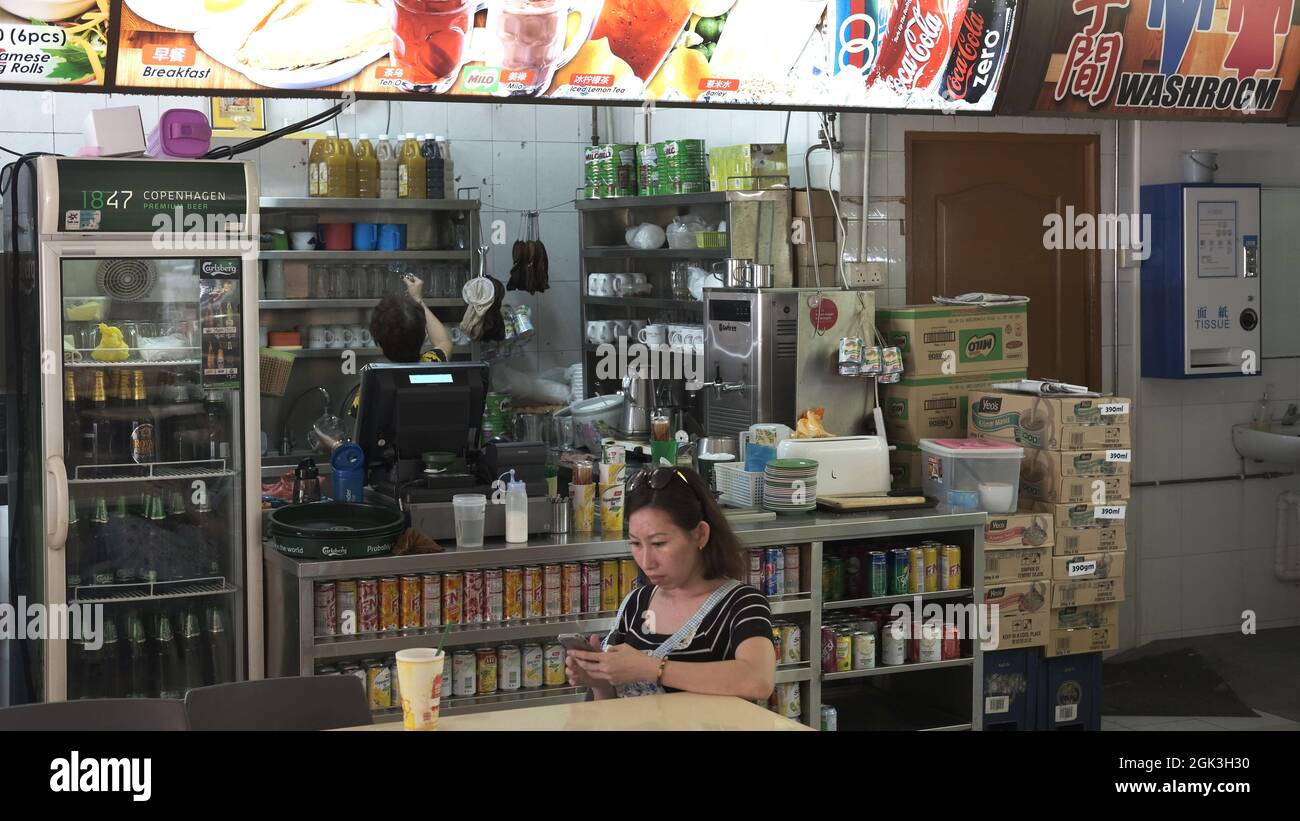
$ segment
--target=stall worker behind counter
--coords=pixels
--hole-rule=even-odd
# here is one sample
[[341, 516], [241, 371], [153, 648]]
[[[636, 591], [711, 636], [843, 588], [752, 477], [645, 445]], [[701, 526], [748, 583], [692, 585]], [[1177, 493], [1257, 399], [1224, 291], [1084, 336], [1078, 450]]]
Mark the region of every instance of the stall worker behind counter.
[[[409, 273], [402, 276], [406, 294], [389, 294], [382, 298], [373, 310], [370, 325], [371, 335], [389, 361], [395, 363], [446, 362], [454, 344], [446, 328], [423, 301], [423, 281]], [[351, 415], [355, 417], [360, 398], [359, 393], [352, 400]], [[421, 352], [427, 339], [432, 346], [431, 350]]]
[[687, 467], [662, 467], [641, 471], [629, 484], [626, 503], [631, 554], [649, 582], [630, 593], [621, 604], [614, 628], [601, 647], [595, 635], [588, 638], [592, 651], [570, 650], [565, 661], [571, 685], [589, 687], [596, 699], [680, 691], [731, 696], [754, 700], [767, 699], [774, 688], [776, 663], [769, 602], [759, 590], [738, 581], [748, 573], [746, 554], [702, 478]]

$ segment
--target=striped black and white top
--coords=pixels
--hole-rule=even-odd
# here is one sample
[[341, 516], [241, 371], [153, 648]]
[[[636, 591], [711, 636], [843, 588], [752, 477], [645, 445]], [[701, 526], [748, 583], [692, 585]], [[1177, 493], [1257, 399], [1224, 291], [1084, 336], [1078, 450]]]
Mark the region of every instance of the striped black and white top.
[[[758, 636], [773, 641], [770, 605], [765, 596], [753, 586], [739, 585], [724, 598], [703, 621], [693, 637], [689, 636], [668, 655], [669, 660], [687, 662], [710, 662], [734, 660], [736, 648], [747, 639]], [[652, 652], [672, 635], [651, 631], [654, 625], [647, 622], [647, 609], [658, 586], [644, 585], [634, 591], [617, 629], [623, 634], [625, 643], [637, 650]]]

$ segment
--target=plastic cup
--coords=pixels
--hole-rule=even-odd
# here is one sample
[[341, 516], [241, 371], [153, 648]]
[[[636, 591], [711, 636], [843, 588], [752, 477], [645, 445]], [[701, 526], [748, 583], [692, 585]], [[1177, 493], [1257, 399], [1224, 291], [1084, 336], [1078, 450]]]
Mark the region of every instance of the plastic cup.
[[598, 467], [598, 485], [605, 486], [620, 485], [624, 483], [626, 471], [626, 465], [623, 461], [616, 463], [601, 463]]
[[397, 651], [396, 656], [398, 680], [405, 731], [431, 731], [437, 728], [444, 671], [445, 653], [431, 648], [410, 648]]
[[575, 532], [588, 533], [594, 531], [595, 521], [596, 499], [596, 484], [584, 484], [582, 485], [570, 485], [570, 493], [572, 508], [572, 516], [571, 527]]
[[452, 498], [455, 522], [457, 548], [483, 548], [483, 545], [487, 496], [480, 494], [457, 494]]

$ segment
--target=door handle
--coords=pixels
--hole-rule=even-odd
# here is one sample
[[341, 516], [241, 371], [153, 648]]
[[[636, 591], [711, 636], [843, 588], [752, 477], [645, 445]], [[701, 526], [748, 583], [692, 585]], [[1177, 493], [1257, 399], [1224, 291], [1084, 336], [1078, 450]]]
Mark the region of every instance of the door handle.
[[47, 500], [53, 500], [46, 508], [46, 536], [47, 546], [53, 550], [64, 549], [68, 528], [68, 510], [69, 500], [66, 467], [62, 455], [54, 455], [46, 458]]

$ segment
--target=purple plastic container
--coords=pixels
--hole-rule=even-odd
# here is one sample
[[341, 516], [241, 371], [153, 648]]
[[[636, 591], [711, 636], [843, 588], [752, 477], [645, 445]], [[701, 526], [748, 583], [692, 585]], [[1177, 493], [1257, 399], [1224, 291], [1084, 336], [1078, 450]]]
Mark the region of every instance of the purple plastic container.
[[147, 143], [147, 155], [151, 157], [198, 158], [208, 152], [211, 146], [212, 130], [207, 118], [202, 112], [191, 109], [170, 109], [162, 113], [156, 127], [150, 132]]

